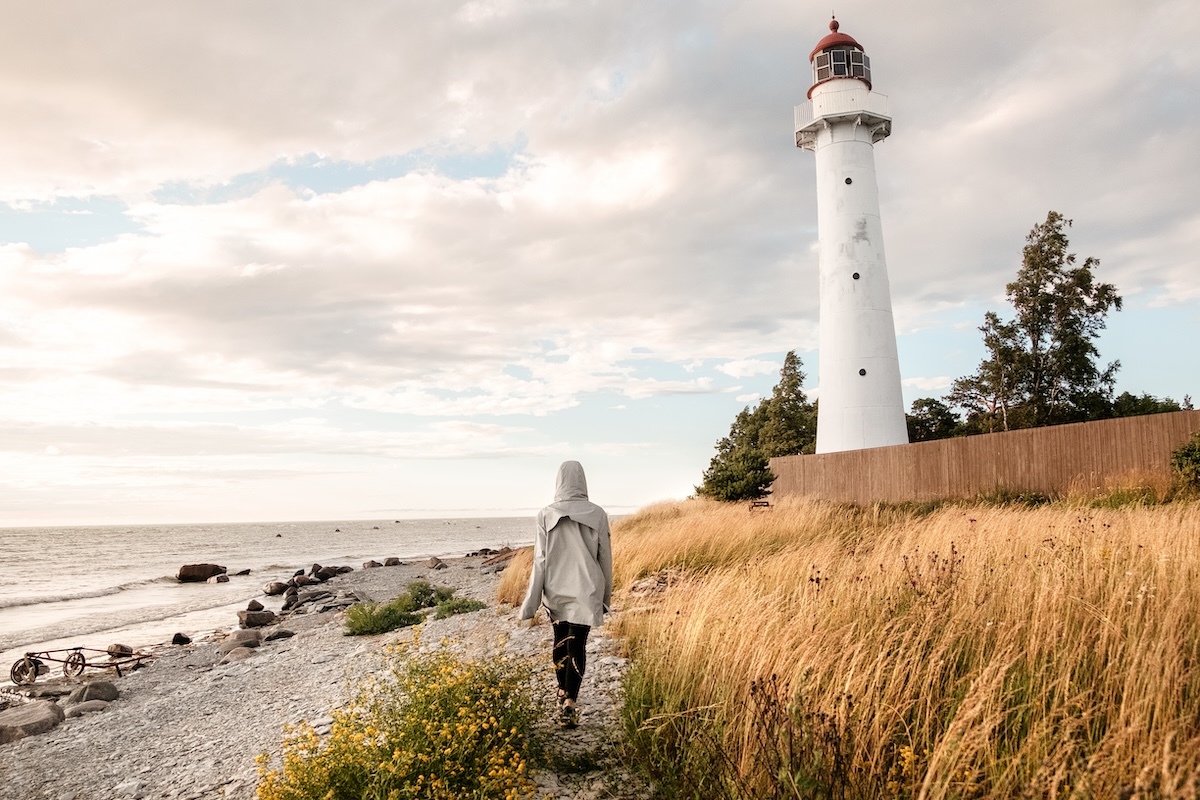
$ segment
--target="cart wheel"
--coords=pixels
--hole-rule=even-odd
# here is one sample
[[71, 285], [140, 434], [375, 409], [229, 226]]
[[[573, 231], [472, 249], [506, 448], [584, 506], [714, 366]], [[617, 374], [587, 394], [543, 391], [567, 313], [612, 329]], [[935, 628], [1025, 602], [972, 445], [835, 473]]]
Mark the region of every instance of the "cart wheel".
[[64, 660], [64, 665], [62, 669], [63, 675], [69, 677], [73, 677], [82, 674], [86, 666], [86, 659], [83, 653], [76, 651], [68, 654]]
[[10, 678], [14, 684], [21, 685], [33, 684], [38, 676], [40, 663], [35, 659], [25, 657], [15, 662], [10, 670]]

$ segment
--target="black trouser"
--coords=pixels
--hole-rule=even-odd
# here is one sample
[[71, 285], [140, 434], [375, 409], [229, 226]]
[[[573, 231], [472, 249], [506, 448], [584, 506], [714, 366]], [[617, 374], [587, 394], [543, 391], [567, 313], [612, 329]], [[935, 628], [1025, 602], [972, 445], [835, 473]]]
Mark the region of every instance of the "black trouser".
[[567, 622], [554, 622], [552, 626], [554, 635], [553, 658], [558, 686], [568, 699], [574, 702], [577, 698], [586, 665], [586, 642], [591, 627]]

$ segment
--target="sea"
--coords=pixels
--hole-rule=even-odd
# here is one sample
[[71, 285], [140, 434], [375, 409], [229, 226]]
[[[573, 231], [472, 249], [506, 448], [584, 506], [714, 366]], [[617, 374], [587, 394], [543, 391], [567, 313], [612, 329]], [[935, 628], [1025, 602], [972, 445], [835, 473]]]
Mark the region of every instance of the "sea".
[[[484, 548], [531, 545], [534, 537], [533, 514], [521, 517], [119, 526], [0, 528], [0, 685], [8, 685], [9, 667], [26, 653], [78, 647], [102, 650], [117, 642], [138, 649], [166, 643], [178, 632], [193, 638], [237, 626], [236, 612], [256, 597], [267, 607], [278, 611], [278, 598], [263, 598], [262, 589], [267, 582], [285, 579], [316, 564], [360, 568], [365, 561], [395, 557], [408, 561], [432, 556], [457, 557]], [[182, 564], [211, 563], [227, 567], [228, 583], [180, 583], [175, 576]]]

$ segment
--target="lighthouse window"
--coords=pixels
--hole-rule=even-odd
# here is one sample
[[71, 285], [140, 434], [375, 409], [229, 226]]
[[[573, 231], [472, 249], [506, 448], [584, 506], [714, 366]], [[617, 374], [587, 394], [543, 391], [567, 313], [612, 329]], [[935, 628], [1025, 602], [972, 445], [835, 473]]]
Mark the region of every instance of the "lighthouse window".
[[850, 65], [852, 77], [861, 78], [868, 82], [871, 82], [869, 58], [862, 51], [850, 51]]
[[830, 56], [827, 52], [816, 56], [814, 63], [816, 82], [827, 80], [831, 77]]
[[852, 49], [835, 49], [818, 54], [813, 61], [815, 81], [819, 83], [834, 77], [851, 77], [863, 79], [870, 84], [871, 77], [870, 59], [864, 52]]
[[848, 54], [845, 50], [835, 50], [830, 52], [831, 57], [833, 76], [846, 76], [848, 72], [847, 66], [848, 62], [847, 58]]

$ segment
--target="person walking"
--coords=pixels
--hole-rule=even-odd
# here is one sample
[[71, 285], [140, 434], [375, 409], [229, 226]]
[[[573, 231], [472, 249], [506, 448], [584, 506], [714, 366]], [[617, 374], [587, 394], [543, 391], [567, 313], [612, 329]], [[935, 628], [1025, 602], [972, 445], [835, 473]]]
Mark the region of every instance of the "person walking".
[[586, 665], [586, 642], [591, 628], [601, 625], [611, 603], [612, 587], [612, 562], [609, 523], [606, 511], [589, 500], [583, 467], [576, 461], [566, 461], [558, 468], [554, 501], [538, 513], [533, 566], [527, 592], [519, 614], [521, 620], [532, 619], [542, 604], [546, 607], [552, 624], [554, 641], [552, 654], [557, 682], [560, 722], [565, 728], [577, 727], [579, 717], [577, 699]]

